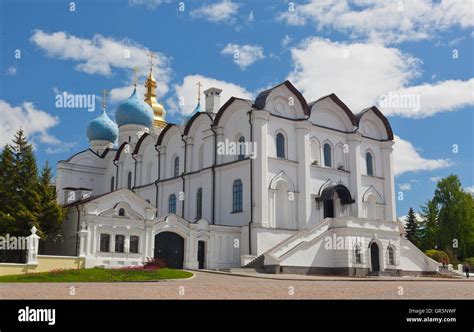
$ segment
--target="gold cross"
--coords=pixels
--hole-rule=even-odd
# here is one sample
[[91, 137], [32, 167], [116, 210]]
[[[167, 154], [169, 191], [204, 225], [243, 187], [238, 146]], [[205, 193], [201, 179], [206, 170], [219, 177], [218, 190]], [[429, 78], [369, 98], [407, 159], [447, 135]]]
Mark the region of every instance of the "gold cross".
[[133, 69], [134, 73], [134, 85], [136, 88], [137, 84], [138, 78], [138, 73], [139, 69], [136, 65]]
[[147, 55], [149, 58], [149, 63], [150, 69], [151, 71], [153, 67], [155, 63], [154, 64], [154, 59], [157, 59], [156, 54], [151, 51], [150, 50], [147, 54]]
[[196, 84], [198, 87], [198, 104], [200, 101], [201, 87], [204, 86], [200, 83], [202, 82], [197, 82]]
[[106, 100], [108, 92], [105, 88], [104, 90], [102, 90], [103, 96], [102, 103], [102, 107], [104, 111], [106, 107]]

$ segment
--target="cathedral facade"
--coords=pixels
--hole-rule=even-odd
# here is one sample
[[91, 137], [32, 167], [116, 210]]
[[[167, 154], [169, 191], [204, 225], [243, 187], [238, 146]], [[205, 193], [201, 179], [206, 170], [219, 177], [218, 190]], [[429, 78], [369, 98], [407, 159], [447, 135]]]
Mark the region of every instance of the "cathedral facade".
[[405, 238], [403, 228], [396, 219], [393, 167], [392, 162], [393, 133], [387, 118], [374, 106], [354, 114], [334, 93], [309, 103], [288, 80], [262, 92], [253, 100], [233, 97], [221, 104], [220, 89], [212, 87], [204, 91], [205, 106], [199, 100], [195, 110], [182, 125], [166, 123], [164, 107], [157, 102], [155, 93], [156, 83], [151, 70], [145, 85], [147, 91], [143, 99], [134, 89], [129, 98], [119, 105], [113, 122], [103, 110], [100, 116], [90, 123], [87, 131], [90, 147], [57, 164], [57, 196], [68, 212], [62, 227], [62, 240], [44, 247], [50, 253], [85, 257], [86, 267], [101, 266], [113, 267], [138, 265], [153, 257], [164, 259], [169, 267], [195, 269], [227, 269], [244, 266], [256, 268], [271, 273], [301, 273], [354, 275], [385, 274], [394, 275], [436, 273], [439, 264], [426, 256]]

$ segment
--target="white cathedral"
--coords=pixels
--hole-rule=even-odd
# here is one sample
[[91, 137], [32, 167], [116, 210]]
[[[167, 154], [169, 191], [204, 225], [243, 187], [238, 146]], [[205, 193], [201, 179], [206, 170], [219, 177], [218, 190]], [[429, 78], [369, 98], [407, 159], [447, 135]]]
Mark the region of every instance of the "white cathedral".
[[[439, 266], [405, 238], [404, 231], [396, 217], [392, 156], [393, 134], [389, 122], [374, 105], [355, 114], [333, 93], [310, 103], [288, 80], [262, 92], [253, 100], [232, 97], [221, 105], [220, 89], [212, 87], [204, 91], [206, 105], [202, 111], [199, 100], [195, 111], [183, 125], [166, 123], [164, 107], [156, 101], [156, 82], [151, 69], [146, 81], [146, 94], [142, 99], [134, 89], [130, 97], [117, 107], [114, 123], [107, 115], [104, 106], [101, 114], [89, 124], [87, 131], [90, 147], [58, 163], [56, 185], [59, 200], [67, 209], [67, 217], [62, 226], [62, 240], [45, 244], [46, 253], [85, 257], [86, 266], [118, 267], [139, 265], [151, 258], [161, 258], [169, 267], [191, 269], [228, 269], [236, 267], [250, 267], [269, 273], [364, 275], [417, 275], [436, 272]], [[221, 149], [222, 144], [232, 144], [238, 148]]]

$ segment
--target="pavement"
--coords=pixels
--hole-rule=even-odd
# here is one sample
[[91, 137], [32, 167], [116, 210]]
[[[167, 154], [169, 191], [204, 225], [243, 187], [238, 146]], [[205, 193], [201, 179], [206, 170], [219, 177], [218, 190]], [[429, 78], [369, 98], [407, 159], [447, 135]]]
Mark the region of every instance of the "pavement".
[[403, 277], [399, 278], [387, 277], [353, 278], [341, 277], [286, 275], [235, 274], [222, 272], [195, 270], [193, 278], [176, 280], [149, 282], [83, 283], [0, 283], [0, 299], [474, 299], [474, 279], [457, 279], [416, 277]]

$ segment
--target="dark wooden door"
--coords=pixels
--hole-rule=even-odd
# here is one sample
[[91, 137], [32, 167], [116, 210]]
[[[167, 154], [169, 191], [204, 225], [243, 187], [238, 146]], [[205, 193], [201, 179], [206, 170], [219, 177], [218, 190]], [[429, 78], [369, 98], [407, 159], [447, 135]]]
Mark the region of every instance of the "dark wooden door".
[[371, 256], [371, 260], [372, 272], [376, 272], [380, 271], [379, 258], [379, 249], [377, 244], [376, 243], [372, 243], [370, 249]]
[[163, 232], [156, 235], [155, 238], [154, 257], [156, 258], [163, 259], [166, 263], [167, 267], [172, 268], [181, 269], [183, 268], [184, 254], [184, 239], [176, 233], [170, 232]]
[[203, 241], [198, 241], [198, 255], [199, 269], [204, 269], [205, 267], [205, 242]]
[[324, 200], [324, 218], [334, 218], [334, 200], [330, 199], [332, 200]]

